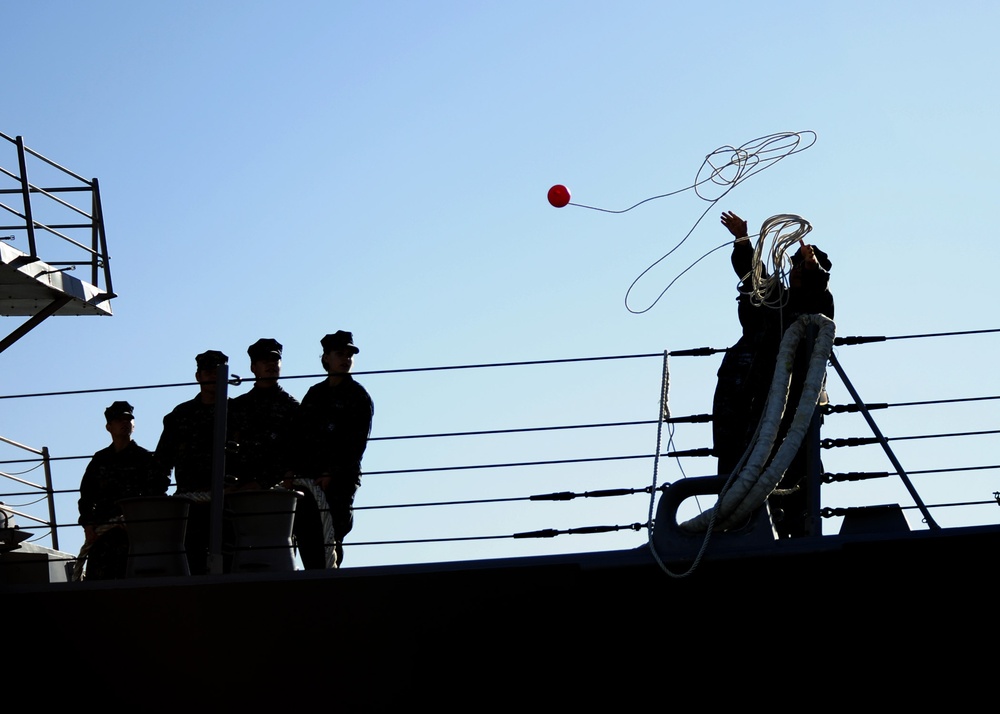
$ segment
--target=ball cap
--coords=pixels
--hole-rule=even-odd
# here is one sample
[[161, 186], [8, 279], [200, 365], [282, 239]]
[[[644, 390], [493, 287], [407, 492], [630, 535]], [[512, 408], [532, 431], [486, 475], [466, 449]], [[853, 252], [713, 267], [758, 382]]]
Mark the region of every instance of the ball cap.
[[349, 349], [355, 354], [359, 353], [359, 349], [353, 342], [353, 337], [352, 333], [348, 331], [339, 330], [335, 333], [327, 335], [321, 339], [321, 344], [324, 354], [339, 349]]
[[269, 359], [274, 360], [280, 360], [282, 356], [282, 352], [283, 346], [279, 342], [272, 338], [261, 338], [249, 347], [247, 351], [251, 361], [265, 360]]
[[220, 351], [214, 350], [208, 350], [196, 356], [197, 371], [207, 371], [216, 369], [220, 365], [228, 363], [228, 357]]
[[134, 417], [133, 411], [134, 407], [126, 401], [115, 401], [105, 410], [104, 414], [107, 421], [126, 418], [133, 419]]

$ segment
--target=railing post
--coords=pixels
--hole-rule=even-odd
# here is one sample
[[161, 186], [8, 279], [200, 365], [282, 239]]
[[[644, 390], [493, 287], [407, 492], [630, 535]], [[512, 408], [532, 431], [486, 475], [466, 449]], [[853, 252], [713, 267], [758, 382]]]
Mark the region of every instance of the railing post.
[[663, 363], [661, 377], [661, 386], [654, 458], [652, 484], [647, 521], [649, 525], [648, 532], [649, 543], [651, 547], [655, 525], [654, 512], [657, 489], [659, 462], [661, 449], [663, 424], [669, 419], [669, 350], [663, 350]]
[[[813, 413], [801, 449], [805, 467], [805, 473], [802, 484], [805, 492], [802, 502], [805, 509], [804, 536], [817, 536], [822, 535], [820, 516], [821, 498], [820, 494], [822, 466], [820, 444], [820, 432], [822, 416], [818, 403], [813, 405]], [[804, 343], [810, 346], [808, 350], [798, 350], [796, 369], [801, 369], [803, 373], [807, 371], [812, 353], [815, 349], [819, 328], [814, 324], [810, 324], [806, 330]]]
[[821, 443], [820, 432], [822, 421], [822, 411], [816, 405], [803, 446], [806, 463], [806, 476], [803, 484], [806, 489], [805, 500], [806, 509], [805, 536], [822, 536], [822, 531], [820, 514], [821, 510], [821, 494], [822, 476]]
[[108, 252], [98, 178], [93, 178], [91, 182], [93, 202], [91, 217], [93, 223], [95, 256], [93, 257], [94, 263], [94, 274], [92, 284], [98, 285], [97, 269], [99, 263], [103, 261], [104, 285], [104, 292], [113, 297], [115, 296], [112, 281], [110, 267], [110, 256]]
[[98, 286], [98, 267], [100, 262], [99, 233], [99, 227], [98, 229], [100, 215], [99, 198], [96, 185], [96, 178], [91, 188], [91, 248], [93, 252], [90, 259], [91, 265], [91, 284]]
[[31, 208], [30, 190], [27, 175], [27, 169], [25, 157], [25, 149], [22, 136], [16, 136], [15, 141], [17, 147], [21, 187], [29, 248], [29, 253], [32, 258], [38, 258], [35, 241], [34, 228], [34, 223]]
[[229, 375], [228, 363], [224, 361], [217, 366], [213, 450], [212, 488], [210, 518], [210, 536], [208, 562], [208, 569], [211, 574], [221, 574], [223, 570], [223, 560], [222, 553], [224, 505], [225, 453], [227, 438], [228, 379]]
[[55, 509], [54, 494], [50, 464], [50, 457], [48, 448], [44, 445], [41, 450], [45, 480], [45, 484], [51, 530], [51, 536], [52, 546], [54, 550], [59, 550], [57, 517]]
[[941, 528], [935, 521], [910, 480], [906, 472], [892, 450], [884, 436], [871, 415], [866, 405], [847, 376], [835, 355], [831, 353], [830, 362], [837, 372], [839, 376], [858, 406], [863, 416], [892, 464], [895, 468], [901, 480], [920, 511], [930, 530]]

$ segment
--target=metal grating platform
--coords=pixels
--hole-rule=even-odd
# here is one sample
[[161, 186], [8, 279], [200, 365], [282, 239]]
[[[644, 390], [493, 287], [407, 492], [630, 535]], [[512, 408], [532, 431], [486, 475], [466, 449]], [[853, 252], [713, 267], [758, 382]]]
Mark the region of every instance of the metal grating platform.
[[0, 243], [0, 316], [33, 316], [56, 300], [65, 297], [71, 298], [53, 314], [59, 315], [111, 315], [110, 295], [95, 286], [74, 277], [10, 246]]

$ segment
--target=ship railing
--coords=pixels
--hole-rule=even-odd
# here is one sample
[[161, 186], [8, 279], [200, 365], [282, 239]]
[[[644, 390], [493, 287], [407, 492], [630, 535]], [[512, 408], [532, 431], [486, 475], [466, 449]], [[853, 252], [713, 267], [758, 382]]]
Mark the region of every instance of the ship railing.
[[47, 447], [36, 448], [25, 445], [0, 435], [0, 442], [39, 457], [46, 483], [42, 484], [34, 483], [15, 474], [0, 470], [0, 479], [17, 484], [18, 489], [28, 489], [28, 493], [42, 495], [47, 506], [47, 518], [37, 516], [6, 506], [0, 500], [0, 512], [3, 516], [0, 529], [7, 529], [12, 516], [23, 518], [37, 524], [51, 533], [52, 548], [58, 551], [59, 545], [55, 499], [55, 490], [52, 483], [51, 461]]
[[[103, 291], [105, 298], [114, 296], [98, 179], [85, 178], [26, 146], [21, 136], [12, 137], [0, 132], [0, 139], [14, 146], [16, 169], [0, 165], [0, 175], [12, 180], [13, 185], [0, 183], [0, 215], [14, 216], [14, 223], [0, 225], [0, 239], [14, 242], [24, 238], [24, 252], [31, 261], [43, 259], [45, 263], [61, 270], [74, 270], [79, 266], [89, 268], [89, 282]], [[51, 260], [47, 249], [44, 258], [38, 247], [42, 236], [53, 236], [68, 252], [61, 259]], [[29, 179], [29, 167], [33, 175]]]
[[[689, 408], [710, 403], [711, 385], [702, 382], [702, 390], [683, 390], [683, 379], [675, 378], [676, 397], [672, 402], [672, 417], [658, 407], [654, 417], [556, 424], [550, 427], [435, 430], [425, 433], [389, 435], [374, 433], [365, 458], [365, 482], [356, 505], [358, 526], [344, 548], [386, 549], [399, 554], [400, 548], [479, 544], [546, 539], [564, 535], [586, 535], [602, 541], [597, 550], [640, 546], [650, 525], [644, 504], [689, 474], [693, 462], [703, 476], [715, 475], [711, 446], [711, 436], [707, 429], [712, 417]], [[583, 366], [597, 364], [605, 377], [609, 360], [630, 365], [628, 373], [640, 371], [644, 374], [641, 399], [651, 406], [658, 382], [662, 393], [666, 378], [661, 367], [666, 357], [707, 357], [721, 353], [725, 349], [703, 348], [695, 350], [563, 360], [543, 360], [409, 369], [361, 371], [355, 375], [368, 386], [395, 375], [424, 377], [474, 371], [541, 369], [572, 364]], [[512, 438], [516, 435], [544, 435], [546, 443], [570, 432], [584, 435], [572, 448], [584, 454], [540, 456], [535, 453], [503, 459], [482, 458], [457, 464], [415, 464], [411, 443]], [[850, 468], [850, 459], [844, 462], [841, 452], [863, 450], [867, 444], [889, 442], [904, 445], [909, 439], [967, 437], [972, 433], [891, 434], [873, 442], [863, 426], [856, 436], [822, 439], [821, 444], [829, 455], [822, 479], [825, 486], [854, 486], [876, 483], [876, 479], [897, 478], [902, 474], [967, 473], [999, 469], [996, 464], [963, 464], [937, 469], [836, 472]], [[457, 492], [441, 493], [438, 484], [444, 481], [455, 483], [469, 473], [528, 472], [534, 475], [564, 467], [570, 470], [567, 490], [530, 491], [532, 479], [509, 480], [511, 492], [499, 495], [495, 488], [479, 497], [464, 497], [471, 480], [465, 480]], [[407, 525], [412, 528], [418, 519], [428, 530], [401, 530], [399, 514], [420, 509], [518, 508], [517, 514], [476, 521], [480, 532], [441, 533], [448, 518], [411, 519]], [[591, 457], [592, 434], [636, 430], [638, 440], [650, 445], [658, 429], [667, 431], [662, 448], [636, 448], [633, 453], [607, 452]], [[598, 498], [602, 506], [543, 525], [530, 520], [519, 508], [525, 504], [594, 504]], [[427, 478], [426, 498], [390, 499], [396, 488], [379, 491], [374, 485], [380, 480], [398, 485], [411, 478]], [[923, 507], [936, 511], [990, 505], [990, 498], [931, 499]], [[68, 511], [82, 469], [78, 462], [54, 491]], [[838, 434], [833, 421], [857, 408], [854, 404], [831, 405], [824, 410], [828, 421], [823, 435]], [[844, 507], [824, 497], [822, 515], [826, 520], [843, 517]], [[603, 468], [604, 483], [580, 477], [583, 467]], [[46, 521], [53, 530], [79, 528], [73, 519], [57, 520], [54, 516]], [[231, 390], [250, 380], [223, 377], [223, 389]], [[672, 368], [677, 374], [688, 370], [691, 361], [675, 360]], [[532, 401], [559, 401], [560, 396], [534, 393]], [[649, 471], [659, 461], [661, 481], [651, 483]], [[976, 396], [948, 401], [957, 402], [996, 399], [1000, 397]], [[616, 498], [634, 504], [623, 508], [610, 508]], [[326, 375], [297, 375], [284, 380], [322, 378]], [[390, 399], [380, 398], [381, 412], [392, 408]], [[47, 458], [60, 463], [90, 456]], [[700, 368], [702, 374], [715, 372], [711, 364]], [[616, 514], [604, 520], [597, 520], [593, 514]], [[869, 411], [877, 411], [884, 403], [868, 404]], [[902, 503], [905, 510], [920, 510], [917, 505]], [[915, 406], [919, 403], [912, 401], [892, 406]], [[841, 345], [862, 344], [846, 338]], [[846, 442], [852, 441], [861, 449], [850, 449]], [[381, 500], [369, 498], [372, 493], [381, 493]], [[697, 448], [679, 449], [678, 442]], [[192, 386], [188, 383], [158, 386]], [[399, 562], [386, 557], [384, 564]], [[978, 433], [984, 437], [995, 432], [988, 431]], [[627, 401], [636, 404], [636, 394]], [[500, 551], [489, 550], [487, 558]], [[612, 474], [605, 468], [614, 463]], [[928, 405], [942, 400], [926, 400]]]

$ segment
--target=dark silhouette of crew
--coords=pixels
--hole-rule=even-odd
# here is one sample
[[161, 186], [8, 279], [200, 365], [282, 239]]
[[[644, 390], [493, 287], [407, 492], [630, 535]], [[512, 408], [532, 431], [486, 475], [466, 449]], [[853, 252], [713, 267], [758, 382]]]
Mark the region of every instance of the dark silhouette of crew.
[[111, 445], [95, 453], [87, 467], [80, 485], [79, 522], [85, 532], [85, 541], [79, 562], [74, 574], [78, 579], [85, 559], [87, 579], [112, 579], [125, 577], [129, 544], [118, 501], [122, 499], [136, 497], [164, 496], [170, 481], [155, 464], [153, 454], [136, 443], [132, 438], [135, 426], [133, 406], [126, 401], [115, 401], [105, 411], [106, 428], [112, 439]]

